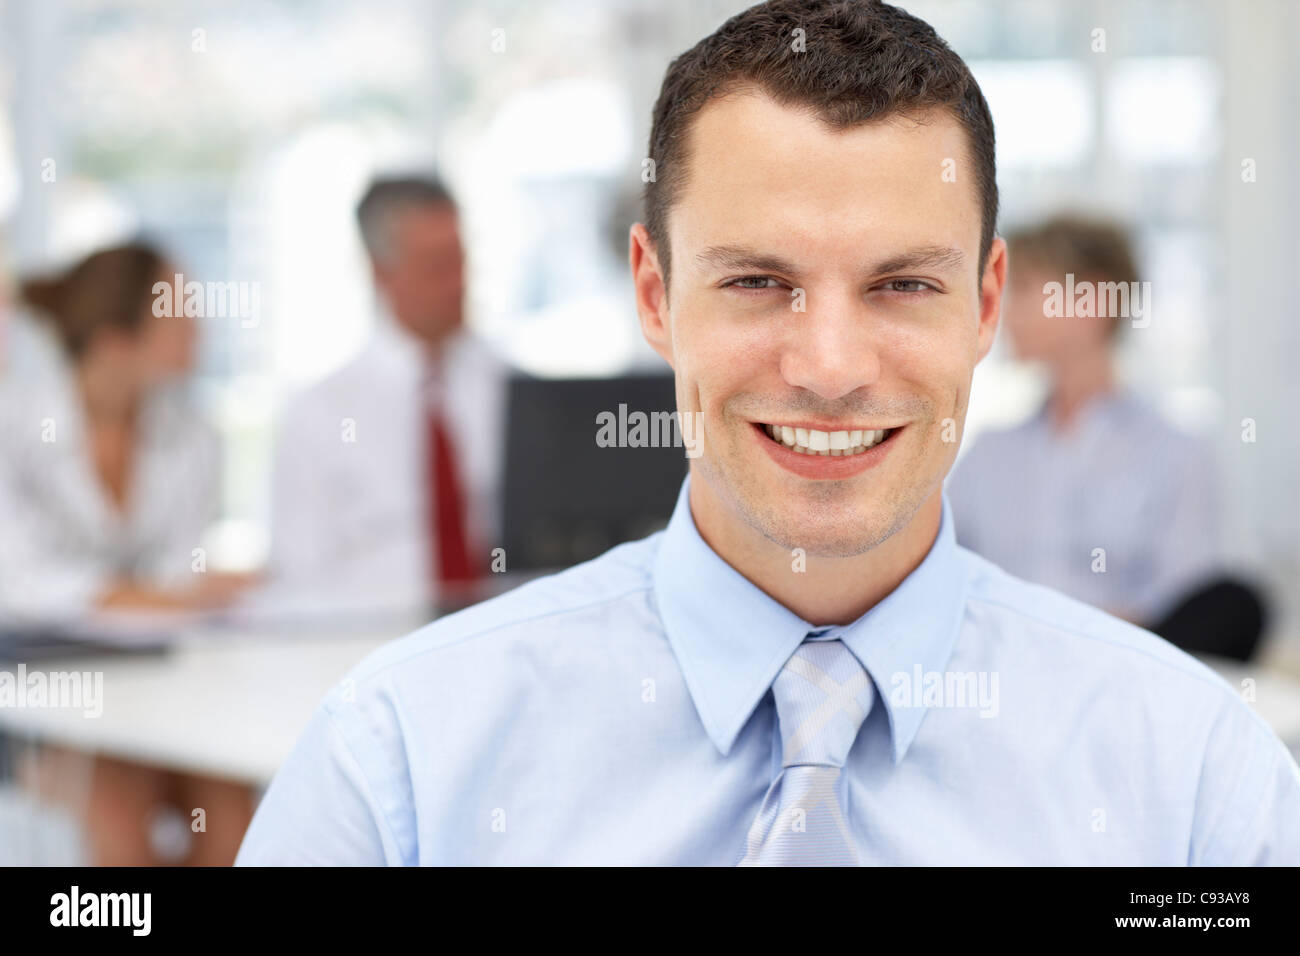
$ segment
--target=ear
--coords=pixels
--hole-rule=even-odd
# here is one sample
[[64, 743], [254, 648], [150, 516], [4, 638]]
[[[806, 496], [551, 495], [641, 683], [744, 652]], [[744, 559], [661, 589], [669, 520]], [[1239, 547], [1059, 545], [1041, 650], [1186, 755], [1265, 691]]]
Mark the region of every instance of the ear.
[[629, 262], [634, 286], [636, 305], [643, 334], [648, 344], [674, 368], [667, 295], [654, 243], [643, 223], [636, 223], [631, 228], [629, 236]]
[[994, 237], [981, 282], [977, 362], [983, 359], [992, 346], [999, 321], [1001, 304], [1007, 276], [1008, 255], [1005, 241], [999, 237]]

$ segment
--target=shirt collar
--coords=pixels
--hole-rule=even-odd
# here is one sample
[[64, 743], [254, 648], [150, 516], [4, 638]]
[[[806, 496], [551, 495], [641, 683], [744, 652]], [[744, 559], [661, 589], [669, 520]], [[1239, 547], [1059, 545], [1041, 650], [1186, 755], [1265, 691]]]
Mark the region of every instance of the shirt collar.
[[655, 594], [662, 622], [705, 730], [724, 756], [785, 663], [810, 632], [841, 638], [867, 670], [888, 713], [894, 763], [901, 762], [927, 711], [916, 692], [899, 702], [891, 692], [899, 676], [911, 682], [918, 668], [922, 674], [940, 671], [947, 664], [964, 612], [968, 568], [956, 543], [950, 505], [944, 492], [940, 530], [924, 560], [892, 593], [852, 624], [840, 627], [814, 626], [780, 604], [725, 562], [700, 536], [689, 508], [689, 475], [683, 482], [672, 518], [662, 537], [653, 570]]
[[[1134, 399], [1122, 386], [1117, 386], [1092, 397], [1078, 410], [1075, 425], [1061, 440], [1072, 441], [1083, 435], [1109, 429], [1116, 418], [1123, 416], [1132, 406]], [[1043, 400], [1034, 414], [1033, 421], [1037, 427], [1056, 437], [1055, 429], [1049, 416], [1050, 397]]]
[[427, 357], [422, 341], [400, 324], [381, 296], [377, 296], [370, 345], [372, 353], [391, 375], [419, 381], [426, 386], [438, 387], [445, 378], [446, 369], [456, 362], [468, 345], [469, 333], [464, 325], [450, 333], [444, 342], [441, 362], [434, 363]]

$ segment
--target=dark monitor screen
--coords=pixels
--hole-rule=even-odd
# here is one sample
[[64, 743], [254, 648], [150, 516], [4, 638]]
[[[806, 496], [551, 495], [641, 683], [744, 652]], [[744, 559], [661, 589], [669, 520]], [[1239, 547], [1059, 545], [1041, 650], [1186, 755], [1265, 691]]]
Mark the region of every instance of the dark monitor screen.
[[508, 409], [508, 436], [503, 487], [503, 537], [510, 571], [548, 570], [566, 567], [593, 558], [619, 543], [641, 538], [666, 526], [687, 469], [686, 451], [677, 419], [673, 376], [655, 374], [606, 379], [538, 379], [519, 376], [511, 379]]

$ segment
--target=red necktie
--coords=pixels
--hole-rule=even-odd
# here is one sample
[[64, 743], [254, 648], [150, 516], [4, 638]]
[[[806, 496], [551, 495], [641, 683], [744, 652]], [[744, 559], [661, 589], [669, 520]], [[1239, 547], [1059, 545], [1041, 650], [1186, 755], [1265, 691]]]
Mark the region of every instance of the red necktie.
[[472, 599], [473, 585], [479, 578], [480, 570], [470, 546], [466, 525], [466, 510], [454, 454], [454, 447], [442, 416], [437, 409], [428, 411], [428, 474], [432, 476], [432, 506], [429, 510], [431, 534], [434, 540], [434, 568], [438, 603], [459, 604]]

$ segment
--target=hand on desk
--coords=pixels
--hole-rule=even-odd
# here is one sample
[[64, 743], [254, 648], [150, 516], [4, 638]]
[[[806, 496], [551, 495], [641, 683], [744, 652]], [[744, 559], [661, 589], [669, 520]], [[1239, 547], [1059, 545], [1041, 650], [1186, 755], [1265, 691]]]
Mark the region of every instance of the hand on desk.
[[182, 590], [170, 590], [138, 585], [128, 581], [115, 583], [100, 597], [98, 604], [101, 609], [144, 611], [193, 611], [214, 609], [230, 604], [243, 592], [260, 582], [261, 576], [256, 573], [207, 572], [196, 576], [195, 586]]

